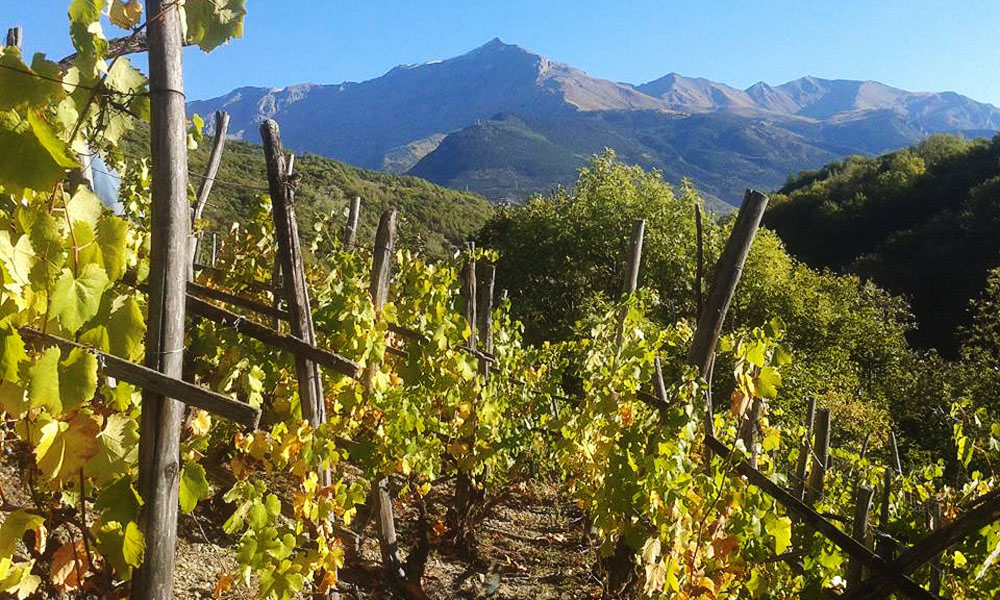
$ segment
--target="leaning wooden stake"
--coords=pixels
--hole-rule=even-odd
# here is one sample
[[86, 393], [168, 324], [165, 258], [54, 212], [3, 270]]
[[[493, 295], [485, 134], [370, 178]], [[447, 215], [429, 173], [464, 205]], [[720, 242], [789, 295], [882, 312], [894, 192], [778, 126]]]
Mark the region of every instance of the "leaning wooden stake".
[[[901, 552], [897, 559], [888, 563], [891, 573], [897, 577], [906, 577], [950, 547], [969, 535], [989, 524], [1000, 521], [1000, 490], [994, 490], [973, 503], [974, 508], [967, 510], [962, 516], [946, 525], [938, 528], [907, 549]], [[872, 579], [867, 579], [861, 583], [858, 592], [840, 596], [844, 600], [877, 600], [885, 598], [895, 587], [891, 577], [889, 582]]]
[[818, 409], [814, 443], [812, 449], [810, 476], [806, 493], [806, 503], [812, 505], [823, 495], [825, 478], [828, 460], [831, 428], [831, 418], [829, 409]]
[[807, 468], [809, 463], [809, 458], [811, 453], [816, 406], [816, 402], [815, 398], [809, 398], [806, 420], [806, 434], [801, 443], [796, 469], [796, 478], [793, 487], [795, 496], [800, 499], [804, 499], [806, 487]]
[[703, 296], [704, 264], [704, 255], [703, 236], [702, 215], [700, 203], [695, 203], [695, 210], [696, 236], [696, 280], [695, 284], [696, 306], [696, 319], [700, 319], [703, 308], [704, 300]]
[[[872, 488], [865, 486], [859, 486], [856, 493], [854, 514], [852, 522], [852, 537], [866, 547], [870, 547], [870, 541], [867, 533], [869, 522], [869, 516], [874, 492]], [[857, 557], [851, 557], [847, 569], [847, 584], [850, 591], [856, 590], [862, 581], [863, 571], [863, 564]]]
[[[227, 135], [229, 123], [229, 114], [223, 111], [215, 111], [215, 131], [212, 150], [199, 189], [193, 209], [191, 220], [192, 230], [201, 218], [220, 166]], [[190, 260], [193, 267], [200, 252], [201, 237], [189, 239]], [[213, 232], [213, 245], [212, 266], [215, 267], [215, 235]]]
[[[897, 588], [909, 598], [916, 600], [939, 600], [908, 577], [907, 573], [897, 568], [899, 561], [891, 563], [883, 559], [842, 531], [837, 526], [825, 519], [814, 510], [793, 496], [771, 480], [768, 476], [753, 468], [745, 461], [732, 455], [732, 450], [713, 436], [706, 436], [706, 445], [722, 458], [733, 458], [732, 470], [747, 478], [749, 483], [756, 486], [784, 506], [791, 515], [823, 535], [851, 556], [857, 558], [879, 578], [878, 584], [887, 583], [889, 591]], [[842, 595], [841, 600], [847, 600], [847, 595]], [[853, 593], [850, 600], [857, 600]]]
[[[753, 190], [747, 190], [743, 202], [729, 238], [717, 265], [715, 277], [705, 305], [700, 316], [687, 359], [687, 363], [697, 368], [700, 376], [708, 382], [717, 344], [727, 312], [742, 274], [743, 268], [769, 199], [765, 195]], [[706, 435], [714, 435], [714, 418], [711, 397], [705, 395], [704, 424]]]
[[[187, 140], [181, 52], [183, 43], [180, 16], [175, 3], [168, 0], [146, 0], [146, 14], [161, 15], [148, 24], [149, 62], [150, 133], [152, 166], [150, 271], [145, 365], [175, 379], [182, 379], [184, 340], [186, 286], [188, 271], [189, 206], [187, 200]], [[132, 579], [131, 594], [132, 600], [168, 600], [172, 598], [178, 511], [179, 447], [184, 405], [174, 399], [144, 390], [140, 426], [139, 463], [139, 492], [145, 502], [140, 522], [146, 542], [145, 559]]]
[[[289, 178], [286, 157], [282, 148], [279, 129], [276, 121], [268, 120], [261, 125], [260, 132], [264, 147], [279, 257], [284, 286], [284, 297], [287, 301], [292, 335], [315, 347], [315, 335], [306, 284], [294, 207], [294, 191]], [[313, 361], [297, 357], [296, 362], [301, 410], [304, 417], [314, 428], [322, 424], [325, 411], [319, 368]]]
[[360, 207], [361, 201], [360, 197], [354, 197], [351, 202], [347, 221], [344, 232], [344, 237], [343, 241], [345, 249], [352, 250], [356, 242], [356, 238], [360, 212]]
[[[493, 351], [493, 300], [495, 285], [496, 267], [492, 265], [485, 265], [482, 273], [478, 282], [478, 291], [477, 306], [479, 350], [486, 355], [492, 355]], [[489, 376], [491, 362], [482, 356], [479, 360], [479, 371], [485, 377]]]
[[[380, 314], [388, 298], [388, 293], [392, 275], [392, 263], [396, 234], [396, 211], [391, 209], [382, 214], [376, 236], [370, 287], [370, 292], [376, 313], [376, 318], [380, 318]], [[389, 574], [398, 584], [405, 576], [399, 551], [391, 496], [388, 477], [383, 477], [377, 484], [378, 513], [379, 523], [379, 543], [384, 567]], [[374, 372], [370, 367], [365, 376], [365, 394], [369, 395], [372, 389]]]

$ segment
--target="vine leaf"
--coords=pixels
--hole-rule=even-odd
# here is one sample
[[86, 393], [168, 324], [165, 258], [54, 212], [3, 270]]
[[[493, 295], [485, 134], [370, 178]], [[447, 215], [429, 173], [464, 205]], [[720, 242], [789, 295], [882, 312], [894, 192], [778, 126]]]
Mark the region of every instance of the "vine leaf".
[[73, 334], [85, 323], [98, 313], [102, 294], [109, 282], [106, 272], [99, 265], [91, 263], [85, 266], [78, 277], [69, 269], [64, 269], [62, 275], [56, 282], [51, 297], [49, 310], [52, 317], [59, 319], [64, 329]]
[[245, 0], [185, 0], [184, 8], [188, 42], [197, 44], [203, 51], [208, 52], [231, 39], [242, 37], [244, 18], [246, 14]]
[[92, 398], [97, 390], [97, 377], [98, 363], [97, 359], [92, 353], [80, 348], [73, 348], [65, 360], [60, 363], [59, 376], [59, 383], [62, 411], [75, 409]]
[[39, 471], [50, 479], [66, 480], [77, 476], [79, 470], [99, 452], [99, 440], [100, 426], [93, 417], [78, 413], [69, 421], [52, 420], [41, 426], [41, 436], [34, 450]]
[[60, 352], [59, 348], [54, 346], [45, 349], [28, 370], [27, 374], [28, 384], [28, 396], [30, 408], [47, 408], [52, 416], [57, 416], [63, 412], [59, 386], [59, 366]]
[[209, 485], [206, 478], [204, 467], [199, 464], [191, 462], [186, 462], [182, 471], [179, 490], [179, 498], [181, 510], [185, 513], [189, 513], [193, 511], [196, 506], [198, 501], [208, 498], [211, 492]]
[[100, 489], [95, 504], [95, 509], [100, 512], [102, 522], [107, 523], [115, 522], [121, 524], [137, 520], [143, 501], [134, 488], [130, 477], [125, 476], [119, 478], [112, 483]]
[[19, 381], [19, 365], [28, 359], [23, 340], [18, 332], [8, 320], [0, 321], [0, 376], [4, 381], [15, 382]]
[[82, 538], [65, 544], [57, 549], [51, 558], [50, 577], [52, 583], [55, 588], [64, 592], [79, 588], [90, 571], [91, 567], [90, 557]]
[[109, 17], [112, 24], [124, 29], [132, 29], [138, 24], [143, 12], [142, 4], [137, 0], [131, 0], [127, 2], [123, 0], [114, 0], [109, 11]]
[[26, 512], [21, 509], [8, 514], [0, 527], [0, 557], [11, 557], [16, 548], [17, 543], [26, 532], [34, 530], [38, 532], [43, 525], [45, 520], [42, 516]]

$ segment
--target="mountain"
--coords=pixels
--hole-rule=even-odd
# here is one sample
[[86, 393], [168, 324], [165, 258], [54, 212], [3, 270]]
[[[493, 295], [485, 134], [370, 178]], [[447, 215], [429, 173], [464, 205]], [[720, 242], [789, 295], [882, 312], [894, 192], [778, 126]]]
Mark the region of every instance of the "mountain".
[[189, 103], [189, 112], [206, 114], [219, 109], [230, 111], [232, 132], [245, 140], [258, 141], [258, 125], [266, 117], [279, 120], [284, 143], [293, 150], [320, 154], [366, 168], [417, 175], [438, 183], [482, 193], [493, 200], [516, 200], [570, 181], [589, 155], [611, 146], [628, 160], [659, 169], [673, 182], [689, 176], [706, 195], [737, 204], [745, 187], [776, 188], [790, 175], [853, 154], [875, 154], [898, 149], [940, 132], [980, 137], [1000, 130], [1000, 109], [954, 93], [912, 93], [872, 81], [828, 80], [808, 76], [775, 86], [761, 82], [742, 90], [717, 82], [673, 73], [638, 86], [602, 79], [495, 38], [481, 47], [451, 59], [396, 67], [377, 79], [331, 85], [304, 84], [280, 88], [240, 88], [222, 97]]
[[361, 83], [350, 82], [337, 85], [301, 85], [280, 89], [242, 88], [220, 98], [189, 103], [189, 112], [205, 114], [221, 108], [230, 112], [233, 131], [248, 141], [259, 141], [258, 124], [266, 118], [277, 118], [282, 128], [282, 138], [290, 148], [322, 154], [363, 167], [383, 168], [387, 154], [418, 140], [430, 140], [504, 111], [532, 117], [555, 116], [581, 111], [661, 109], [661, 103], [625, 85], [586, 76], [582, 71], [494, 39], [478, 49], [449, 60], [396, 67], [381, 77]]

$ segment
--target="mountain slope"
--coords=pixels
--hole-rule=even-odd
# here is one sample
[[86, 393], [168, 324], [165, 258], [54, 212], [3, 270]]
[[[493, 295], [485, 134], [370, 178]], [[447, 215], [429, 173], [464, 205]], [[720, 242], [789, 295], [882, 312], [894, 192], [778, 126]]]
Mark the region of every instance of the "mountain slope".
[[[744, 186], [768, 188], [780, 185], [788, 174], [814, 168], [852, 154], [875, 154], [906, 147], [936, 132], [959, 133], [973, 138], [1000, 131], [1000, 109], [953, 93], [912, 93], [872, 81], [829, 80], [806, 76], [774, 87], [762, 82], [741, 90], [715, 81], [673, 74], [639, 85], [622, 84], [589, 76], [577, 69], [496, 39], [454, 59], [400, 66], [371, 81], [330, 85], [303, 84], [280, 89], [242, 88], [219, 98], [189, 103], [189, 111], [204, 114], [223, 108], [231, 113], [233, 134], [251, 141], [257, 140], [259, 123], [267, 117], [279, 120], [284, 143], [293, 151], [317, 153], [368, 168], [421, 175], [443, 185], [456, 185], [497, 199], [524, 199], [528, 193], [571, 182], [576, 167], [607, 145], [645, 165], [662, 169], [674, 182], [690, 176], [701, 189], [728, 202], [738, 203]], [[519, 122], [482, 124], [498, 115], [519, 118]]]
[[497, 113], [510, 112], [533, 117], [571, 113], [575, 111], [660, 109], [661, 103], [627, 86], [587, 76], [584, 72], [495, 39], [485, 45], [459, 57], [431, 63], [396, 67], [381, 77], [366, 82], [335, 85], [305, 85], [282, 89], [244, 88], [224, 97], [189, 103], [189, 111], [205, 114], [222, 108], [232, 114], [232, 129], [251, 141], [259, 141], [258, 125], [264, 118], [275, 118], [281, 123], [283, 140], [292, 149], [322, 154], [368, 168], [382, 168], [387, 151], [433, 135], [451, 132]]

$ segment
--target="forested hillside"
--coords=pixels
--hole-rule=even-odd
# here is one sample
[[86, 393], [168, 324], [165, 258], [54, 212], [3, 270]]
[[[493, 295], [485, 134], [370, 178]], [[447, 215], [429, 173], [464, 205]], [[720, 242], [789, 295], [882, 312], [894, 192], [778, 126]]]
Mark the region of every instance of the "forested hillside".
[[967, 141], [951, 136], [935, 136], [908, 149], [873, 158], [853, 157], [790, 179], [773, 199], [764, 222], [778, 233], [791, 253], [815, 268], [828, 268], [869, 278], [910, 302], [918, 323], [910, 339], [921, 347], [935, 347], [954, 355], [959, 345], [958, 328], [970, 322], [969, 304], [985, 287], [988, 271], [1000, 264], [1000, 137]]
[[[311, 240], [317, 235], [339, 237], [351, 197], [363, 199], [359, 233], [364, 239], [373, 236], [381, 212], [391, 207], [398, 208], [403, 223], [401, 243], [413, 249], [421, 249], [433, 256], [442, 256], [461, 246], [492, 214], [494, 207], [480, 195], [444, 188], [415, 177], [361, 169], [317, 155], [307, 154], [296, 158], [298, 214], [304, 239]], [[239, 141], [228, 141], [205, 216], [209, 231], [220, 231], [254, 213], [260, 195], [265, 193], [266, 169], [262, 147]], [[191, 173], [202, 173], [211, 147], [209, 139], [190, 154]], [[144, 135], [136, 135], [134, 148], [147, 143]], [[190, 179], [195, 189], [202, 181], [196, 176]]]

